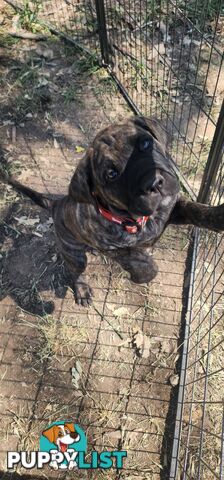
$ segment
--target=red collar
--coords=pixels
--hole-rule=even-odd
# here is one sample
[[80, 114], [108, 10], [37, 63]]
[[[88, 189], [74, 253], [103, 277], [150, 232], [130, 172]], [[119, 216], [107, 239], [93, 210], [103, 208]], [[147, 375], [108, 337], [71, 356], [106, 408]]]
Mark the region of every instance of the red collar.
[[147, 216], [140, 217], [135, 220], [131, 218], [117, 215], [111, 212], [100, 205], [95, 195], [93, 194], [94, 198], [95, 198], [98, 210], [102, 216], [108, 220], [123, 226], [124, 230], [129, 233], [131, 234], [135, 234], [136, 233], [144, 227], [147, 221], [147, 220], [151, 217]]

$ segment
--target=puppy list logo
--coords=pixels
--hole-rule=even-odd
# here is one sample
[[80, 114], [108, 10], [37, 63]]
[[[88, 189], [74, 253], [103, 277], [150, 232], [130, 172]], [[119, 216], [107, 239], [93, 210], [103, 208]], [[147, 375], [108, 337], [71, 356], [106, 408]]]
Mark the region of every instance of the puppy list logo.
[[57, 421], [48, 426], [42, 433], [40, 439], [40, 450], [28, 452], [23, 451], [19, 452], [7, 452], [7, 465], [8, 469], [12, 469], [20, 463], [24, 468], [29, 469], [35, 468], [42, 469], [46, 463], [52, 468], [56, 470], [61, 469], [95, 469], [99, 468], [104, 469], [108, 469], [114, 467], [117, 469], [123, 469], [123, 460], [127, 455], [127, 451], [102, 451], [104, 452], [91, 451], [90, 460], [86, 461], [85, 456], [87, 448], [87, 441], [85, 433], [79, 425], [66, 421]]

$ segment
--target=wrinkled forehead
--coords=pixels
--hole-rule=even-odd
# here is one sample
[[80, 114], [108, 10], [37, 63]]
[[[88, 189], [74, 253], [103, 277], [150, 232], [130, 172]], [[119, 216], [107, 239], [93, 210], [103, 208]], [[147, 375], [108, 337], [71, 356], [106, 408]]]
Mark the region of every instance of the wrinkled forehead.
[[133, 122], [127, 122], [119, 125], [112, 125], [99, 132], [95, 138], [93, 142], [93, 146], [96, 153], [99, 159], [102, 157], [110, 159], [114, 161], [118, 160], [122, 157], [124, 159], [129, 159], [135, 147], [138, 138], [140, 134], [139, 128], [134, 125]]

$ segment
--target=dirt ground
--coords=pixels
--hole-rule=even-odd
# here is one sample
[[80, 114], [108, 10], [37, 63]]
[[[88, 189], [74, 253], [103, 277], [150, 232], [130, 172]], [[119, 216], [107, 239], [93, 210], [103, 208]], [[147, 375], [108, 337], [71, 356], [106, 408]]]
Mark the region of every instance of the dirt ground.
[[[2, 478], [18, 478], [6, 474], [6, 450], [37, 450], [41, 431], [52, 421], [71, 419], [87, 432], [88, 450], [119, 449], [127, 450], [128, 454], [123, 471], [54, 474], [48, 470], [32, 472], [32, 478], [58, 476], [62, 478], [125, 479], [154, 480], [166, 478], [168, 462], [171, 449], [177, 385], [176, 366], [179, 359], [178, 349], [184, 290], [184, 279], [187, 287], [188, 276], [184, 276], [190, 233], [187, 229], [169, 228], [155, 249], [154, 254], [159, 266], [159, 275], [150, 285], [137, 286], [129, 282], [126, 274], [116, 265], [98, 255], [89, 254], [88, 281], [94, 292], [94, 303], [89, 309], [75, 305], [68, 278], [56, 249], [51, 219], [48, 214], [16, 194], [9, 187], [4, 187], [1, 198], [1, 212], [2, 220], [0, 232], [2, 247], [0, 272], [1, 288], [0, 408], [1, 416], [1, 440], [0, 453]], [[42, 42], [26, 40], [13, 40], [3, 32], [0, 51], [1, 61], [1, 113], [0, 124], [1, 146], [5, 161], [15, 175], [24, 182], [43, 192], [65, 193], [74, 169], [88, 144], [98, 129], [111, 122], [120, 120], [131, 113], [104, 70], [55, 38]], [[6, 31], [10, 22], [11, 14], [8, 8], [1, 13], [2, 29]], [[78, 382], [74, 381], [74, 370], [81, 366], [81, 374]], [[141, 347], [136, 346], [136, 335], [141, 336]], [[24, 479], [27, 472], [18, 470]]]

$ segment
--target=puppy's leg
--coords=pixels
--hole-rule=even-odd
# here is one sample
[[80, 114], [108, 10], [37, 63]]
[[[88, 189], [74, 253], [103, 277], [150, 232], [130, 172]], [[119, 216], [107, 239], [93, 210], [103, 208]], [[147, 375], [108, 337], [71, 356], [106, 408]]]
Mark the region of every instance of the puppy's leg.
[[86, 283], [83, 275], [80, 275], [85, 271], [87, 264], [87, 258], [85, 252], [85, 246], [78, 244], [73, 244], [73, 248], [67, 248], [65, 252], [64, 248], [61, 253], [69, 272], [70, 272], [72, 279], [72, 286], [74, 293], [75, 300], [77, 304], [85, 306], [89, 306], [92, 302], [92, 290], [90, 286]]
[[154, 279], [157, 274], [158, 270], [157, 265], [153, 259], [147, 251], [147, 249], [125, 249], [120, 251], [120, 252], [113, 256], [114, 260], [120, 264], [124, 269], [130, 273], [130, 279], [135, 283], [141, 284], [142, 283], [148, 283]]
[[168, 224], [181, 224], [183, 225], [190, 224], [200, 227], [205, 228], [212, 230], [219, 231], [224, 231], [224, 204], [217, 206], [211, 206], [195, 202], [190, 201], [184, 198], [185, 197], [180, 197], [175, 206], [171, 214]]
[[[91, 305], [92, 290], [86, 283], [84, 277], [80, 275], [85, 271], [87, 263], [86, 251], [89, 250], [87, 246], [76, 239], [75, 235], [67, 225], [69, 225], [69, 219], [65, 222], [66, 217], [65, 213], [69, 211], [66, 203], [67, 199], [66, 198], [61, 201], [55, 203], [52, 214], [54, 221], [55, 232], [58, 248], [65, 262], [66, 266], [72, 277], [72, 286], [76, 303], [86, 306]], [[72, 220], [71, 222], [71, 228], [73, 225]], [[71, 212], [71, 218], [73, 213]]]
[[63, 228], [55, 228], [57, 243], [60, 253], [71, 276], [72, 282], [72, 286], [76, 303], [85, 306], [89, 306], [92, 302], [92, 290], [86, 283], [83, 275], [80, 275], [85, 271], [87, 264], [87, 260], [86, 253], [87, 248], [84, 244], [77, 242], [73, 236], [68, 231]]

